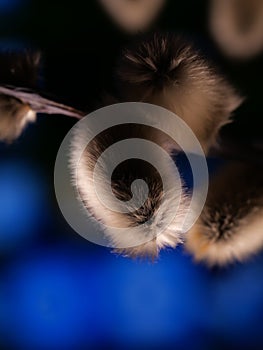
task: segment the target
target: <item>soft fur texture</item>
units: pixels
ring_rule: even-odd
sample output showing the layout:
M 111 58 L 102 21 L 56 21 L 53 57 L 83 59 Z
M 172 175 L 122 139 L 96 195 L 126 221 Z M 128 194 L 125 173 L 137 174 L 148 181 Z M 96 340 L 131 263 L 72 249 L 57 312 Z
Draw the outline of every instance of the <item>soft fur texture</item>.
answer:
M 24 104 L 19 100 L 15 98 L 5 95 L 0 95 L 0 140 L 9 143 L 16 139 L 21 134 L 25 127 L 29 122 L 34 122 L 36 118 L 36 113 L 32 110 L 28 104 Z
M 251 57 L 263 50 L 263 4 L 262 0 L 212 0 L 210 22 L 211 31 L 215 39 L 225 53 L 233 58 L 246 59 Z
M 116 168 L 111 179 L 106 164 L 98 175 L 99 186 L 103 189 L 105 183 L 110 181 L 115 196 L 124 203 L 131 198 L 131 185 L 135 179 L 143 179 L 148 184 L 149 192 L 148 198 L 138 210 L 127 205 L 128 213 L 121 213 L 105 207 L 99 200 L 95 191 L 93 181 L 93 170 L 101 153 L 111 145 L 121 140 L 136 137 L 148 139 L 146 135 L 152 134 L 142 126 L 121 125 L 110 129 L 97 136 L 88 146 L 82 156 L 77 168 L 72 168 L 73 183 L 79 193 L 80 198 L 93 217 L 102 224 L 105 232 L 116 252 L 130 257 L 146 257 L 152 259 L 156 258 L 161 248 L 168 247 L 175 247 L 181 240 L 181 230 L 186 208 L 188 207 L 188 201 L 184 192 L 181 198 L 179 207 L 175 217 L 171 224 L 167 226 L 167 221 L 176 211 L 174 198 L 169 191 L 164 194 L 162 181 L 157 171 L 151 166 L 143 161 L 132 159 L 128 160 Z M 82 145 L 86 142 L 89 131 L 77 129 L 72 146 L 71 155 L 71 163 L 74 167 Z M 169 181 L 174 190 L 178 191 L 178 200 L 181 192 L 181 183 L 171 168 L 163 161 L 163 166 L 167 175 L 165 181 Z M 134 197 L 141 199 L 141 187 L 135 183 L 133 190 Z M 117 230 L 113 228 L 133 228 L 133 234 Z M 118 154 L 112 154 L 110 161 L 118 160 Z M 165 204 L 158 210 L 163 199 Z M 147 226 L 142 225 L 149 220 Z
M 205 207 L 200 218 L 187 235 L 186 247 L 194 256 L 197 261 L 204 261 L 209 265 L 225 265 L 236 260 L 243 261 L 263 248 L 263 167 L 252 165 L 248 163 L 231 163 L 223 168 L 210 183 L 209 193 Z
M 241 99 L 230 85 L 208 65 L 192 47 L 182 39 L 176 36 L 167 34 L 153 34 L 137 41 L 134 46 L 126 50 L 118 65 L 117 74 L 117 93 L 116 99 L 122 102 L 131 101 L 147 102 L 164 107 L 180 116 L 192 129 L 199 139 L 201 144 L 206 152 L 216 143 L 217 134 L 222 125 L 228 123 L 231 112 L 239 106 Z M 117 198 L 126 201 L 130 199 L 130 191 L 131 183 L 136 179 L 141 178 L 145 180 L 149 187 L 149 197 L 140 209 L 129 208 L 130 214 L 124 214 L 105 208 L 98 199 L 93 184 L 93 169 L 100 154 L 111 145 L 123 139 L 135 137 L 148 139 L 169 151 L 179 148 L 177 144 L 167 136 L 155 129 L 139 126 L 121 126 L 111 129 L 96 138 L 87 148 L 78 166 L 78 171 L 73 174 L 73 181 L 79 192 L 81 200 L 96 219 L 106 226 L 105 231 L 116 251 L 125 255 L 156 258 L 160 249 L 167 246 L 174 247 L 182 240 L 180 228 L 187 212 L 189 204 L 189 200 L 185 194 L 173 223 L 165 230 L 158 234 L 152 235 L 166 225 L 169 215 L 176 209 L 169 193 L 164 193 L 160 177 L 154 169 L 139 161 L 128 161 L 118 169 L 111 180 L 111 185 Z M 87 131 L 79 130 L 75 137 L 71 154 L 71 159 L 76 159 L 81 144 L 87 137 Z M 164 163 L 168 181 L 173 182 L 174 188 L 179 190 L 179 182 L 172 170 Z M 125 235 L 108 226 L 136 228 L 135 235 Z M 106 165 L 99 175 L 99 182 L 102 189 L 109 177 Z M 135 196 L 140 196 L 140 186 L 135 185 Z M 164 199 L 164 205 L 162 211 L 158 210 L 162 199 Z M 137 244 L 143 237 L 148 239 L 145 243 Z M 146 227 L 141 224 L 150 219 L 150 224 Z M 119 158 L 116 153 L 112 157 Z
M 155 33 L 137 41 L 134 45 L 125 50 L 120 60 L 116 74 L 117 78 L 117 88 L 119 96 L 122 101 L 142 101 L 162 106 L 173 112 L 185 121 L 195 133 L 206 153 L 210 147 L 215 145 L 219 129 L 230 121 L 231 113 L 241 104 L 242 100 L 235 91 L 199 54 L 192 46 L 180 37 L 170 34 L 163 34 Z

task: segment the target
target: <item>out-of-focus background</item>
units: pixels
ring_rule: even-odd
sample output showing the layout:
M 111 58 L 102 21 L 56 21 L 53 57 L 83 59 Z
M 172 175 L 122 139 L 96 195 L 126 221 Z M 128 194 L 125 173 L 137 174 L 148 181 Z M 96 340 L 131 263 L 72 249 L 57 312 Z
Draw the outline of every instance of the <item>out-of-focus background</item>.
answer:
M 38 350 L 51 349 L 157 349 L 161 347 L 169 349 L 263 349 L 263 253 L 242 264 L 235 264 L 223 269 L 209 269 L 202 265 L 196 265 L 181 248 L 162 252 L 159 261 L 155 263 L 128 260 L 114 255 L 106 248 L 97 246 L 83 239 L 68 226 L 61 213 L 56 202 L 53 181 L 53 172 L 57 151 L 64 137 L 75 121 L 63 116 L 46 116 L 42 115 L 13 145 L 0 144 L 0 349 L 15 349 Z M 122 46 L 131 39 L 131 35 L 123 33 L 109 18 L 97 1 L 67 1 L 0 0 L 0 50 L 21 50 L 26 47 L 39 48 L 43 51 L 43 69 L 39 83 L 42 89 L 54 95 L 61 101 L 90 112 L 99 105 L 102 94 L 112 88 L 112 75 L 114 64 Z M 186 0 L 182 1 L 172 0 L 167 2 L 156 24 L 156 28 L 172 30 L 186 34 L 216 63 L 247 99 L 235 117 L 238 121 L 224 130 L 225 136 L 242 144 L 253 156 L 260 146 L 262 138 L 263 96 L 263 54 L 242 62 L 226 58 L 214 42 L 208 30 L 209 1 Z

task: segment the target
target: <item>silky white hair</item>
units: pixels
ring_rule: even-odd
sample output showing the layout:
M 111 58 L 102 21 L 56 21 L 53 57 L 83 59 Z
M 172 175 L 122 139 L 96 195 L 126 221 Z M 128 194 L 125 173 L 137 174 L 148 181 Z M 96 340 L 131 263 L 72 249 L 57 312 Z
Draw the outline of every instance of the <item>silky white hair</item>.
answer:
M 243 261 L 259 251 L 263 248 L 263 185 L 262 181 L 263 171 L 262 167 L 245 163 L 239 163 L 233 162 L 223 167 L 211 182 L 207 201 L 203 211 L 198 221 L 192 228 L 186 236 L 186 248 L 194 257 L 196 261 L 203 261 L 211 266 L 216 265 L 225 265 L 237 261 Z
M 5 95 L 0 95 L 0 140 L 9 143 L 15 139 L 20 136 L 26 125 L 30 122 L 34 122 L 36 119 L 36 113 L 32 110 L 28 104 L 24 104 L 19 100 L 15 98 Z
M 119 93 L 123 101 L 141 101 L 159 105 L 173 112 L 185 121 L 197 136 L 206 154 L 211 147 L 216 145 L 218 133 L 221 127 L 230 122 L 231 113 L 241 104 L 243 99 L 237 94 L 235 90 L 189 43 L 179 36 L 167 33 L 163 34 L 155 33 L 138 40 L 134 45 L 125 50 L 120 60 L 116 74 Z
M 168 34 L 155 34 L 143 38 L 126 50 L 119 62 L 116 75 L 117 100 L 122 101 L 143 101 L 164 107 L 181 117 L 192 129 L 206 152 L 215 145 L 219 129 L 228 122 L 232 111 L 238 107 L 242 100 L 232 87 L 187 43 L 180 37 Z M 168 193 L 163 192 L 161 180 L 156 172 L 139 163 L 127 163 L 115 178 L 109 178 L 106 165 L 98 176 L 100 187 L 104 188 L 106 182 L 110 182 L 116 197 L 125 202 L 130 199 L 130 184 L 137 178 L 144 177 L 149 187 L 149 196 L 140 209 L 129 208 L 129 214 L 119 213 L 107 208 L 99 201 L 94 189 L 93 178 L 93 171 L 97 160 L 106 148 L 122 139 L 133 137 L 147 139 L 159 145 L 169 152 L 178 147 L 173 140 L 157 130 L 143 127 L 122 125 L 117 128 L 112 128 L 95 138 L 86 149 L 78 165 L 78 170 L 73 177 L 73 182 L 80 194 L 80 198 L 88 210 L 102 225 L 106 227 L 105 232 L 117 252 L 134 257 L 157 256 L 161 247 L 175 247 L 182 239 L 182 221 L 189 209 L 189 197 L 185 191 L 172 225 L 166 225 L 171 213 L 176 210 L 175 205 Z M 76 159 L 81 144 L 88 138 L 88 131 L 80 130 L 76 133 L 71 152 L 71 159 Z M 175 189 L 181 190 L 181 185 L 179 180 L 168 165 L 164 163 L 168 180 L 172 183 Z M 110 227 L 136 227 L 135 236 L 121 235 L 118 231 Z M 142 244 L 138 244 L 142 237 L 151 237 L 150 233 L 158 231 L 162 232 Z M 140 197 L 140 187 L 136 183 L 133 195 Z M 162 226 L 167 226 L 168 230 L 160 231 Z M 158 211 L 162 198 L 164 205 Z M 149 222 L 149 226 L 142 225 L 145 221 Z M 112 154 L 113 158 L 118 158 L 118 154 Z
M 114 203 L 107 206 L 99 200 L 94 184 L 93 173 L 98 159 L 106 148 L 122 139 L 131 138 L 146 138 L 147 130 L 143 126 L 133 125 L 122 125 L 107 130 L 93 139 L 86 148 L 79 161 L 76 170 L 75 165 L 91 130 L 78 128 L 75 132 L 70 154 L 72 170 L 72 180 L 82 202 L 90 214 L 101 226 L 113 247 L 115 252 L 126 256 L 156 259 L 161 248 L 168 247 L 173 247 L 182 242 L 182 229 L 187 209 L 189 205 L 189 199 L 185 190 L 182 186 L 181 179 L 179 179 L 170 165 L 161 160 L 165 177 L 161 178 L 156 169 L 143 164 L 138 160 L 127 160 L 127 164 L 122 164 L 120 170 L 112 178 L 108 171 L 109 165 L 101 159 L 102 163 L 100 171 L 96 173 L 96 179 L 104 195 L 105 202 L 109 202 L 108 187 L 104 190 L 105 184 L 110 185 L 116 198 L 122 202 L 127 210 L 126 214 L 112 209 Z M 132 196 L 141 203 L 142 190 L 139 183 L 132 181 L 143 177 L 148 186 L 150 192 L 147 198 L 139 208 L 130 207 L 128 203 Z M 117 154 L 112 153 L 111 158 L 107 159 L 107 163 L 120 164 Z M 170 184 L 170 191 L 164 192 L 162 180 Z M 118 230 L 119 228 L 130 229 L 132 234 Z M 179 204 L 176 212 L 176 203 L 177 199 Z M 154 142 L 153 134 L 151 135 Z

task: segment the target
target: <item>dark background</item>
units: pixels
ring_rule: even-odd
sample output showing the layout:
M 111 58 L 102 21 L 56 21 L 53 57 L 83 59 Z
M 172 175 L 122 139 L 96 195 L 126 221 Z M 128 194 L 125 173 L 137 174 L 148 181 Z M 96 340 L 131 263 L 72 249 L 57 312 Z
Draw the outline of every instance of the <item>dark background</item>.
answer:
M 263 342 L 263 255 L 256 256 L 246 263 L 233 265 L 227 268 L 209 270 L 205 266 L 193 264 L 191 257 L 180 249 L 162 252 L 159 261 L 155 263 L 134 261 L 112 255 L 109 250 L 90 243 L 82 238 L 69 227 L 60 212 L 55 197 L 53 182 L 53 172 L 57 151 L 64 137 L 75 121 L 67 117 L 41 115 L 35 124 L 30 126 L 13 145 L 0 145 L 0 333 L 1 349 L 71 349 L 128 348 L 215 349 L 262 349 Z M 102 94 L 113 89 L 113 72 L 116 60 L 123 46 L 131 40 L 132 36 L 121 32 L 111 21 L 96 1 L 56 1 L 0 0 L 0 48 L 4 51 L 8 49 L 40 48 L 43 52 L 39 89 L 47 92 L 60 101 L 89 112 L 99 107 Z M 231 61 L 221 53 L 209 35 L 208 26 L 208 1 L 186 0 L 182 1 L 170 0 L 155 25 L 159 29 L 179 32 L 188 35 L 203 52 L 213 60 L 247 99 L 235 116 L 236 122 L 224 130 L 223 135 L 229 142 L 241 144 L 247 155 L 261 162 L 262 134 L 262 103 L 263 54 L 246 62 Z M 242 156 L 242 152 L 237 152 L 236 157 Z

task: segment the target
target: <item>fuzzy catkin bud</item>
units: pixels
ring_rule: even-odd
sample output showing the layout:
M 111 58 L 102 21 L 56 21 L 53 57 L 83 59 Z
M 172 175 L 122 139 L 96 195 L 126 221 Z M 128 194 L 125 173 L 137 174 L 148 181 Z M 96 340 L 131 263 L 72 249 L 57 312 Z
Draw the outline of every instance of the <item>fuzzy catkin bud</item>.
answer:
M 5 95 L 0 95 L 0 140 L 9 143 L 13 141 L 20 136 L 26 126 L 30 122 L 34 122 L 36 118 L 36 113 L 32 110 L 28 104 L 25 104 L 15 98 Z
M 187 250 L 192 253 L 196 261 L 203 261 L 209 265 L 225 265 L 232 262 L 245 260 L 263 248 L 263 233 L 262 229 L 263 219 L 263 184 L 262 182 L 263 170 L 262 166 L 257 166 L 246 163 L 238 163 L 232 162 L 219 171 L 210 184 L 207 201 L 202 214 L 197 222 L 192 228 L 187 236 L 186 245 Z
M 229 123 L 232 112 L 241 104 L 242 99 L 235 90 L 190 44 L 181 37 L 171 34 L 164 34 L 154 33 L 139 40 L 125 50 L 120 60 L 116 74 L 118 95 L 122 101 L 138 101 L 150 103 L 164 107 L 177 115 L 186 122 L 196 135 L 203 148 L 207 153 L 211 146 L 216 146 L 218 133 L 222 126 Z

